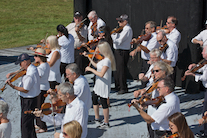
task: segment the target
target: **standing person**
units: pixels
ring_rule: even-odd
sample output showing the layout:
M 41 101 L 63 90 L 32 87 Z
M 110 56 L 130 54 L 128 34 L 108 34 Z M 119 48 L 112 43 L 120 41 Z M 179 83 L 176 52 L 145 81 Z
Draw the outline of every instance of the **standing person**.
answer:
M 111 49 L 107 41 L 100 41 L 96 49 L 98 53 L 98 50 L 104 57 L 104 59 L 103 59 L 96 64 L 92 59 L 88 57 L 90 61 L 95 68 L 97 68 L 97 70 L 94 69 L 88 66 L 85 70 L 93 73 L 96 75 L 96 79 L 94 89 L 93 88 L 94 92 L 92 94 L 93 106 L 95 113 L 95 121 L 98 122 L 96 121 L 100 122 L 99 119 L 99 108 L 98 99 L 99 97 L 103 108 L 104 120 L 104 122 L 97 127 L 102 128 L 108 128 L 110 127 L 109 122 L 109 110 L 107 102 L 107 98 L 109 97 L 109 93 L 111 89 L 111 74 L 112 70 L 115 70 L 116 68 L 115 60 Z M 83 54 L 86 56 L 87 56 L 85 53 Z
M 174 133 L 176 136 L 176 132 L 178 136 L 180 138 L 194 138 L 194 134 L 193 133 L 189 127 L 186 120 L 184 115 L 182 113 L 179 112 L 175 113 L 172 115 L 168 117 L 169 123 L 169 127 L 173 135 Z
M 196 71 L 198 72 L 202 72 L 202 74 L 197 74 L 190 72 L 192 71 L 188 71 L 191 69 L 197 65 L 193 63 L 192 65 L 191 63 L 188 67 L 189 70 L 187 70 L 185 73 L 186 77 L 188 75 L 194 76 L 195 77 L 195 81 L 198 82 L 199 80 L 203 82 L 202 83 L 205 88 L 204 104 L 203 107 L 203 114 L 204 116 L 204 112 L 207 111 L 207 66 L 206 64 L 201 68 L 198 70 Z M 205 45 L 202 52 L 202 55 L 205 60 L 207 60 L 207 45 Z M 207 136 L 207 124 L 204 124 L 204 134 L 203 134 L 206 138 Z
M 41 109 L 41 105 L 44 103 L 45 99 L 44 94 L 46 94 L 48 89 L 50 88 L 50 86 L 48 80 L 50 69 L 50 67 L 48 63 L 47 62 L 46 51 L 44 49 L 38 48 L 33 55 L 34 55 L 35 62 L 40 64 L 37 68 L 39 76 L 40 76 L 40 87 L 41 93 L 38 95 L 37 100 L 37 108 Z M 40 133 L 47 132 L 47 127 L 45 122 L 42 122 L 40 118 L 36 118 L 36 125 L 35 127 L 39 129 L 35 132 L 37 133 Z
M 131 102 L 133 105 L 138 111 L 142 117 L 147 123 L 147 124 L 151 124 L 151 128 L 152 128 L 154 134 L 154 138 L 159 138 L 165 134 L 167 133 L 170 134 L 169 124 L 168 117 L 177 112 L 180 112 L 180 101 L 176 94 L 174 94 L 174 84 L 171 78 L 167 77 L 160 80 L 158 84 L 157 89 L 159 92 L 159 96 L 163 96 L 165 98 L 165 102 L 167 103 L 162 103 L 152 115 L 149 115 L 139 107 L 137 103 L 139 101 L 135 99 Z
M 34 110 L 37 104 L 37 97 L 40 93 L 40 79 L 37 68 L 32 64 L 31 63 L 29 55 L 25 53 L 24 53 L 19 56 L 18 57 L 16 63 L 15 61 L 16 66 L 18 63 L 22 69 L 26 70 L 26 76 L 25 74 L 22 78 L 19 86 L 15 86 L 12 84 L 11 84 L 10 80 L 7 80 L 7 82 L 11 87 L 19 92 L 21 103 L 21 137 L 24 138 L 36 138 L 35 128 L 34 127 L 34 116 L 30 114 L 24 114 L 24 111 L 33 110 Z M 16 73 L 14 72 L 10 73 L 9 73 L 5 76 L 8 78 L 12 75 Z
M 72 121 L 67 123 L 63 125 L 63 133 L 62 131 L 64 138 L 81 138 L 82 131 L 82 127 L 81 127 L 80 123 L 79 123 L 75 120 Z
M 50 115 L 44 115 L 42 112 L 42 110 L 37 110 L 33 112 L 37 117 L 41 117 L 41 120 L 49 123 L 54 124 L 54 119 L 56 125 L 61 125 L 61 132 L 63 132 L 63 125 L 73 120 L 75 120 L 79 122 L 82 127 L 83 132 L 81 136 L 81 138 L 86 138 L 87 134 L 87 128 L 88 116 L 88 112 L 87 108 L 83 102 L 79 98 L 74 95 L 74 91 L 73 86 L 72 84 L 68 82 L 65 82 L 58 85 L 57 90 L 59 92 L 57 92 L 59 99 L 60 99 L 67 104 L 66 106 L 66 110 L 64 114 L 58 113 L 54 117 Z M 54 135 L 54 138 L 63 138 L 63 133 L 58 133 L 57 131 Z
M 86 44 L 87 40 L 87 27 L 84 23 L 83 21 L 81 24 L 81 22 L 83 19 L 83 17 L 81 13 L 77 11 L 76 13 L 75 11 L 74 18 L 73 17 L 74 21 L 74 22 L 69 24 L 69 25 L 66 26 L 67 29 L 69 34 L 73 35 L 74 39 L 74 50 L 75 48 L 74 53 L 75 63 L 77 64 L 81 71 L 82 76 L 83 75 L 85 71 L 85 67 L 87 66 L 86 64 L 88 60 L 88 59 L 80 54 L 81 53 L 82 53 L 87 50 L 86 49 L 85 47 L 81 47 L 81 45 L 84 41 Z
M 8 118 L 7 119 L 8 110 L 9 112 L 9 107 L 7 103 L 3 100 L 0 100 L 0 138 L 10 138 L 12 129 L 11 126 L 11 124 Z
M 91 109 L 92 102 L 90 89 L 87 79 L 85 77 L 81 75 L 80 69 L 78 67 L 76 63 L 72 63 L 67 66 L 66 67 L 66 77 L 69 81 L 69 82 L 73 83 L 74 90 L 74 94 L 81 100 L 83 101 L 89 111 L 90 107 Z
M 113 42 L 113 48 L 115 49 L 114 54 L 116 62 L 116 67 L 117 69 L 115 73 L 114 71 L 115 83 L 115 90 L 119 91 L 118 92 L 117 94 L 123 94 L 127 92 L 128 92 L 127 83 L 127 65 L 129 57 L 130 44 L 133 34 L 132 30 L 129 24 L 128 23 L 128 15 L 124 14 L 117 18 L 116 19 L 120 27 L 123 27 L 123 30 L 119 33 L 115 33 L 111 35 Z
M 60 53 L 60 46 L 59 48 L 57 37 L 53 35 L 52 35 L 47 38 L 46 43 L 47 43 L 49 48 L 50 48 L 51 52 L 48 56 L 47 54 L 47 61 L 50 67 L 50 71 L 48 80 L 50 85 L 51 90 L 52 89 L 55 89 L 55 86 L 61 83 L 60 65 L 61 54 Z
M 206 29 L 202 31 L 196 36 L 193 38 L 192 38 L 191 42 L 195 44 L 200 44 L 198 45 L 203 46 L 207 45 L 207 21 L 206 19 L 205 26 Z
M 96 12 L 97 11 L 92 10 L 94 11 L 92 11 L 88 14 L 88 18 L 90 21 L 88 28 L 88 40 L 92 40 L 96 38 L 97 36 L 98 38 L 98 31 L 101 26 L 106 26 L 105 22 L 100 18 L 98 16 Z
M 98 33 L 99 37 L 103 38 L 104 40 L 108 42 L 112 49 L 113 51 L 113 41 L 110 34 L 110 30 L 109 26 L 102 26 L 99 28 L 99 32 Z
M 67 28 L 66 30 L 65 26 L 61 25 L 61 24 L 57 26 L 58 36 L 58 43 L 60 47 L 61 60 L 60 69 L 61 77 L 64 73 L 64 78 L 66 77 L 65 70 L 65 68 L 68 64 L 73 63 L 74 63 L 74 38 L 70 33 L 69 35 Z
M 166 33 L 166 37 L 175 43 L 177 47 L 178 50 L 179 48 L 179 43 L 181 39 L 181 33 L 177 30 L 176 26 L 178 25 L 178 21 L 176 17 L 172 16 L 168 16 L 166 24 L 169 31 L 170 31 L 167 35 Z

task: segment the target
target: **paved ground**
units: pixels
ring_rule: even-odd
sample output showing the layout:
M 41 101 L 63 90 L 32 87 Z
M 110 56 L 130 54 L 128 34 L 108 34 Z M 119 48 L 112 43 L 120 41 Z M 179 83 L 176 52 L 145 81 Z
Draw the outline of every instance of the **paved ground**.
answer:
M 146 124 L 135 108 L 131 107 L 129 110 L 127 104 L 133 98 L 133 92 L 135 89 L 139 89 L 140 83 L 132 80 L 128 80 L 129 93 L 122 95 L 117 95 L 113 90 L 110 94 L 110 100 L 111 104 L 110 111 L 110 122 L 111 128 L 107 129 L 97 129 L 95 124 L 88 124 L 88 134 L 87 138 L 99 138 L 97 137 L 104 138 L 131 138 L 135 137 L 140 138 L 147 138 L 148 136 L 146 126 Z M 175 93 L 179 96 L 181 103 L 181 111 L 186 117 L 188 124 L 194 133 L 198 133 L 202 128 L 198 124 L 197 120 L 201 117 L 203 97 L 204 93 L 202 92 L 198 94 L 185 94 L 185 89 L 177 89 Z M 20 138 L 21 133 L 20 130 L 20 99 L 16 91 L 15 91 L 8 86 L 7 88 L 0 96 L 4 98 L 9 104 L 10 109 L 8 116 L 12 124 L 12 134 L 11 138 Z M 19 66 L 14 65 L 14 61 L 16 60 L 17 56 L 24 52 L 31 52 L 25 49 L 27 47 L 23 47 L 19 48 L 0 50 L 0 83 L 2 87 L 6 78 L 6 74 L 10 72 L 18 70 Z M 48 123 L 48 132 L 36 135 L 39 138 L 52 138 L 54 133 L 54 126 Z M 88 80 L 92 92 L 93 87 L 93 83 L 91 79 L 94 75 L 89 74 L 85 76 Z M 92 107 L 89 112 L 89 120 L 94 119 L 94 112 Z M 100 109 L 100 115 L 103 120 L 103 116 L 102 109 Z M 19 80 L 12 82 L 16 85 L 18 84 Z M 58 126 L 57 131 L 60 131 L 60 128 Z M 114 83 L 112 83 L 112 87 L 114 87 Z M 46 99 L 46 103 L 50 100 Z

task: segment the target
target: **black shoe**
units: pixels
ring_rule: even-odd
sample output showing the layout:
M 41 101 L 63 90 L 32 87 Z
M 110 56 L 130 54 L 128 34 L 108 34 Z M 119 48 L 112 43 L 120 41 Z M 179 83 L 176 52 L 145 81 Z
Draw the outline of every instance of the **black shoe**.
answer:
M 124 94 L 128 92 L 127 90 L 121 90 L 117 92 L 118 96 L 120 94 Z
M 111 88 L 111 91 L 119 91 L 119 89 L 115 87 L 116 88 Z
M 198 138 L 207 138 L 207 135 L 206 135 L 203 133 L 198 134 L 198 133 L 194 135 Z

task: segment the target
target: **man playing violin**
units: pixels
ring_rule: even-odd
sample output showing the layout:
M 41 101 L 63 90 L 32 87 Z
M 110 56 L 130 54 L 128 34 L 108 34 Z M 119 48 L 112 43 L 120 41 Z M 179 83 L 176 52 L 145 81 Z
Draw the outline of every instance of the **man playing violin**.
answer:
M 54 121 L 56 125 L 61 125 L 61 129 L 63 132 L 63 125 L 73 120 L 75 120 L 79 122 L 82 127 L 82 131 L 83 130 L 81 138 L 86 138 L 87 134 L 87 130 L 88 112 L 87 108 L 84 103 L 84 102 L 74 95 L 74 91 L 73 86 L 71 83 L 67 82 L 63 83 L 62 83 L 58 86 L 57 87 L 57 92 L 59 99 L 60 99 L 67 104 L 65 114 L 57 113 L 55 116 L 55 117 L 53 121 L 53 116 L 48 115 L 44 115 L 41 110 L 36 109 L 33 113 L 35 116 L 40 117 L 42 121 L 54 124 Z M 58 133 L 57 131 L 54 135 L 54 138 L 63 138 L 63 133 Z
M 179 43 L 181 39 L 181 35 L 179 31 L 177 30 L 176 26 L 178 25 L 178 21 L 176 17 L 172 16 L 168 16 L 166 24 L 168 29 L 170 32 L 167 34 L 166 35 L 167 38 L 174 42 L 177 46 L 178 49 L 179 47 Z
M 145 23 L 145 33 L 147 34 L 151 34 L 151 38 L 147 41 L 143 41 L 141 44 L 141 46 L 144 46 L 144 49 L 139 46 L 131 52 L 130 51 L 130 56 L 135 56 L 137 52 L 141 52 L 142 64 L 141 73 L 146 73 L 149 67 L 149 64 L 147 63 L 150 59 L 150 57 L 149 53 L 152 49 L 157 48 L 161 47 L 159 46 L 161 45 L 157 42 L 156 37 L 156 31 L 155 33 L 156 27 L 156 23 L 153 21 L 149 21 Z M 131 40 L 133 41 L 131 42 L 137 43 L 137 39 L 135 38 Z M 146 83 L 142 82 L 142 87 L 143 89 L 146 85 Z
M 131 101 L 132 105 L 136 108 L 142 117 L 147 123 L 147 124 L 151 124 L 151 127 L 154 134 L 154 137 L 152 138 L 159 138 L 165 134 L 168 133 L 170 134 L 171 132 L 169 128 L 169 122 L 168 117 L 177 112 L 180 112 L 180 101 L 176 94 L 174 94 L 174 84 L 171 78 L 167 77 L 166 78 L 160 79 L 160 80 L 157 86 L 157 90 L 159 91 L 159 96 L 163 96 L 165 98 L 165 102 L 167 103 L 162 103 L 156 110 L 154 113 L 150 115 L 148 114 L 139 107 L 137 103 L 138 100 L 135 99 Z
M 106 26 L 105 22 L 100 18 L 98 16 L 96 12 L 97 11 L 92 11 L 88 14 L 88 18 L 90 21 L 88 28 L 88 39 L 89 41 L 95 39 L 97 36 L 98 38 L 98 31 L 101 26 Z
M 20 98 L 21 102 L 21 132 L 22 138 L 36 138 L 36 135 L 34 125 L 34 116 L 33 116 L 29 114 L 24 114 L 24 111 L 29 110 L 34 110 L 37 104 L 37 97 L 40 93 L 40 79 L 37 68 L 32 64 L 31 63 L 29 55 L 25 53 L 24 53 L 19 56 L 18 57 L 16 63 L 15 61 L 16 66 L 18 63 L 21 67 L 21 68 L 26 70 L 26 76 L 25 74 L 22 78 L 19 86 L 14 86 L 8 79 L 7 81 L 8 85 L 9 85 L 14 89 L 18 91 L 19 91 Z M 14 71 L 13 73 L 9 73 L 5 76 L 8 78 L 12 75 L 16 73 Z
M 116 64 L 116 70 L 114 74 L 115 80 L 115 89 L 119 91 L 117 94 L 123 94 L 127 92 L 128 92 L 127 83 L 127 65 L 129 57 L 130 44 L 133 34 L 132 30 L 129 24 L 128 23 L 128 15 L 124 14 L 117 18 L 116 19 L 120 27 L 123 27 L 123 30 L 119 33 L 115 33 L 111 35 L 113 42 L 113 48 L 115 49 L 114 53 Z
M 186 77 L 188 75 L 194 76 L 195 77 L 195 81 L 198 82 L 199 80 L 203 82 L 202 83 L 205 88 L 204 104 L 203 105 L 203 114 L 204 116 L 204 112 L 207 111 L 207 66 L 206 64 L 201 68 L 198 70 L 197 71 L 197 72 L 201 72 L 203 74 L 196 74 L 189 71 L 190 69 L 191 69 L 197 65 L 193 63 L 192 65 L 191 63 L 188 67 L 189 70 L 186 71 L 185 73 Z M 202 55 L 205 60 L 207 60 L 207 46 L 206 44 L 203 48 Z M 207 124 L 204 124 L 204 136 L 207 137 Z
M 74 53 L 75 63 L 77 64 L 81 71 L 81 74 L 84 74 L 85 67 L 87 66 L 86 64 L 88 60 L 83 56 L 79 54 L 82 53 L 87 50 L 85 49 L 87 48 L 81 47 L 81 45 L 84 41 L 86 44 L 87 40 L 87 27 L 84 23 L 83 21 L 82 23 L 83 17 L 81 13 L 77 11 L 76 13 L 75 11 L 74 18 L 73 17 L 74 21 L 74 22 L 69 24 L 69 25 L 66 26 L 67 29 L 69 34 L 73 35 L 74 39 L 74 49 L 75 49 Z

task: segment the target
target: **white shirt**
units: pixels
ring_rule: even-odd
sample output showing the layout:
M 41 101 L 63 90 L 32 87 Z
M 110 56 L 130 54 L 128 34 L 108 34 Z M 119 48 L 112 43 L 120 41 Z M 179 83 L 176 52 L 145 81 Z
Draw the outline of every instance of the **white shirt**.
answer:
M 73 63 L 74 61 L 74 39 L 72 35 L 70 34 L 69 33 L 68 38 L 64 35 L 58 38 L 58 44 L 62 47 L 60 48 L 61 58 L 61 62 L 64 63 Z
M 37 68 L 40 78 L 40 90 L 48 90 L 50 87 L 48 80 L 50 69 L 50 67 L 48 63 L 46 62 L 41 64 L 37 67 Z
M 78 98 L 79 96 L 79 99 L 83 101 L 89 111 L 90 107 L 91 109 L 92 103 L 92 99 L 89 85 L 87 80 L 84 76 L 80 75 L 74 82 L 74 93 Z
M 95 34 L 99 35 L 98 34 L 98 31 L 101 26 L 106 26 L 106 25 L 104 21 L 102 19 L 98 18 L 97 21 L 97 32 Z M 91 34 L 92 30 L 91 27 L 93 24 L 94 23 L 90 22 L 88 28 L 88 39 L 89 41 L 94 39 L 94 38 Z
M 151 37 L 150 40 L 146 41 L 144 41 L 140 44 L 147 47 L 149 51 L 150 51 L 155 48 L 159 48 L 160 46 L 160 45 L 157 41 L 156 36 L 157 36 L 156 32 L 152 32 L 154 33 L 151 33 Z M 142 49 L 141 51 L 141 55 L 142 59 L 146 60 L 150 60 L 150 54 L 149 53 L 145 53 Z
M 177 45 L 177 48 L 179 48 L 179 43 L 181 39 L 181 35 L 179 31 L 175 28 L 170 32 L 171 33 L 166 34 L 167 39 L 168 38 L 172 41 Z
M 66 27 L 68 31 L 68 33 L 70 33 L 74 38 L 74 47 L 75 49 L 79 47 L 80 47 L 83 42 L 87 42 L 87 32 L 88 34 L 87 30 L 88 32 L 87 27 L 85 24 L 82 28 L 81 28 L 79 32 L 81 36 L 85 38 L 85 39 L 82 43 L 82 40 L 81 42 L 75 30 L 75 25 L 77 24 L 73 23 L 70 23 L 70 24 L 66 26 Z
M 25 90 L 29 90 L 28 91 L 27 93 L 21 92 L 19 90 L 19 95 L 24 98 L 33 98 L 39 95 L 40 93 L 40 79 L 37 68 L 32 64 L 30 64 L 27 69 L 26 75 L 23 76 L 21 82 L 20 81 L 19 87 L 23 87 Z
M 9 122 L 7 123 L 1 123 L 0 126 L 0 138 L 10 138 L 12 129 L 11 127 L 11 123 Z
M 196 39 L 200 41 L 203 41 L 203 46 L 207 45 L 207 29 L 202 31 L 198 34 L 198 35 L 193 38 L 192 38 L 191 42 L 193 43 L 193 40 Z
M 133 33 L 131 27 L 130 28 L 129 24 L 126 24 L 123 28 L 123 30 L 119 33 L 115 33 L 111 35 L 113 41 L 113 45 L 114 49 L 116 49 L 129 50 L 130 48 L 130 43 L 132 39 Z
M 204 73 L 202 74 L 195 74 L 195 81 L 198 82 L 199 80 L 202 81 L 203 86 L 206 88 L 207 88 L 207 65 L 204 65 L 203 67 L 196 71 Z
M 87 134 L 87 130 L 88 116 L 88 112 L 87 108 L 83 102 L 77 96 L 71 103 L 66 105 L 66 109 L 65 114 L 56 114 L 54 118 L 56 126 L 57 125 L 61 125 L 61 129 L 63 132 L 63 125 L 73 120 L 75 120 L 79 122 L 82 127 L 82 133 L 81 138 L 86 138 Z M 53 116 L 49 115 L 44 115 L 43 118 L 41 118 L 42 121 L 47 122 L 53 124 L 54 124 L 53 120 Z M 61 132 L 60 137 L 61 138 L 63 138 L 63 134 Z
M 161 57 L 162 59 L 166 59 L 171 61 L 171 66 L 174 67 L 176 66 L 176 63 L 178 59 L 178 49 L 175 43 L 169 39 L 168 39 L 167 43 L 168 47 L 165 52 L 162 53 Z
M 50 67 L 50 71 L 48 81 L 55 81 L 59 83 L 61 83 L 61 79 L 60 68 L 60 59 L 62 58 L 59 58 L 59 60 L 58 58 L 52 67 Z M 50 54 L 46 56 L 48 57 L 47 60 L 48 61 L 50 61 L 54 52 L 57 51 L 58 51 L 61 56 L 60 51 L 59 49 L 54 49 L 56 50 L 52 50 Z
M 161 104 L 159 107 L 151 116 L 155 121 L 156 122 L 151 123 L 151 126 L 153 130 L 162 130 L 160 131 L 166 130 L 170 130 L 169 128 L 169 124 L 168 117 L 177 112 L 180 112 L 180 101 L 178 97 L 173 93 L 175 92 L 173 92 L 169 94 L 164 97 L 166 103 Z
M 101 97 L 106 98 L 110 97 L 109 96 L 109 93 L 111 89 L 111 71 L 112 73 L 111 66 L 111 62 L 109 58 L 105 58 L 103 59 L 97 63 L 97 71 L 100 72 L 101 72 L 101 71 L 104 66 L 108 67 L 108 69 L 107 70 L 102 78 L 98 76 L 96 76 L 96 79 L 94 89 L 93 89 L 95 93 Z

